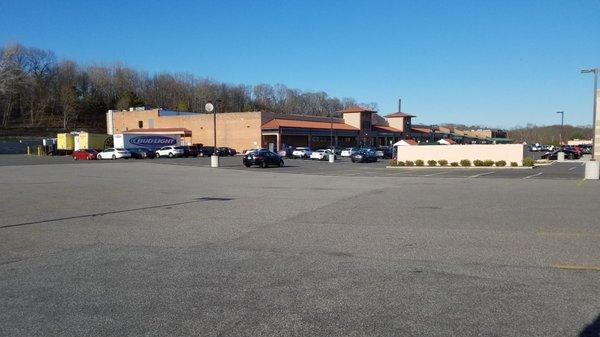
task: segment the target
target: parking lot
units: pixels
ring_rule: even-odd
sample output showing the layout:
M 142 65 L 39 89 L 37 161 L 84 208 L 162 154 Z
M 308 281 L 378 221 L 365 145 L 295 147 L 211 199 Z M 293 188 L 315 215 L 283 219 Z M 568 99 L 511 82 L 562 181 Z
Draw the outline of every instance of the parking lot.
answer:
M 74 161 L 67 157 L 35 157 L 0 155 L 0 336 L 189 336 L 577 336 L 585 331 L 597 332 L 600 319 L 600 223 L 597 202 L 600 198 L 600 181 L 582 181 L 583 167 L 577 161 L 532 169 L 469 168 L 385 169 L 386 162 L 363 164 L 287 160 L 285 168 L 244 168 L 239 157 L 222 159 L 223 169 L 210 169 L 208 157 L 150 160 Z
M 389 164 L 389 160 L 380 160 L 375 163 L 352 163 L 348 158 L 340 158 L 333 164 L 328 162 L 297 159 L 285 159 L 285 166 L 281 168 L 267 168 L 264 173 L 286 173 L 333 176 L 396 177 L 427 177 L 450 178 L 500 178 L 523 179 L 559 179 L 578 180 L 584 177 L 584 161 L 568 161 L 561 163 L 556 162 L 551 165 L 545 165 L 533 168 L 518 168 L 476 167 L 466 168 L 438 167 L 434 168 L 422 167 L 412 167 L 386 168 Z M 109 164 L 113 161 L 73 161 L 69 156 L 53 157 L 44 157 L 17 155 L 2 155 L 0 159 L 0 166 L 13 165 L 62 164 L 70 163 L 85 164 Z M 144 163 L 187 166 L 210 167 L 210 157 L 198 157 L 196 158 L 165 158 L 144 160 Z M 256 167 L 248 168 L 244 167 L 240 156 L 233 157 L 220 157 L 220 167 L 224 169 L 252 170 L 259 171 L 263 170 Z M 135 163 L 135 159 L 117 161 L 123 163 Z

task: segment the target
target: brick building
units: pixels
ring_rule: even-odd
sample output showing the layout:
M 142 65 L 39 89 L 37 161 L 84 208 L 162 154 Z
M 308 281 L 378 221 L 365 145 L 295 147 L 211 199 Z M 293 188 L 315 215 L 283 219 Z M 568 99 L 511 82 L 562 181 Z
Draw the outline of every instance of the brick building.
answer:
M 391 145 L 401 139 L 410 137 L 412 115 L 400 112 L 392 113 L 382 117 L 374 111 L 360 107 L 351 107 L 337 112 L 343 117 L 326 117 L 276 114 L 262 111 L 217 113 L 216 118 L 217 146 L 227 146 L 239 151 L 249 148 L 260 147 L 278 149 L 288 146 L 307 146 L 313 148 L 327 147 L 332 143 L 337 146 L 344 147 L 363 145 Z M 186 144 L 196 144 L 213 145 L 213 115 L 205 113 L 179 112 L 160 109 L 133 108 L 125 111 L 109 110 L 107 114 L 107 134 L 130 133 L 157 133 L 173 131 L 179 133 Z

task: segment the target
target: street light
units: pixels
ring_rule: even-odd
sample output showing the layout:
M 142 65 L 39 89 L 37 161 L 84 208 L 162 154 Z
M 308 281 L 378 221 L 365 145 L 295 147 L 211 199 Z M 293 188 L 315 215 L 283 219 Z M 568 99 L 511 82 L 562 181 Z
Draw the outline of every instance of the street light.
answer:
M 217 154 L 216 131 L 216 103 L 218 103 L 222 101 L 220 100 L 216 100 L 215 105 L 209 100 L 205 105 L 205 110 L 210 113 L 211 111 L 213 114 L 213 143 L 214 147 L 213 154 L 211 157 L 211 167 L 218 167 L 219 165 L 219 158 Z
M 559 139 L 559 145 L 563 145 L 563 140 L 564 122 L 564 111 L 558 111 L 557 114 L 561 114 L 561 129 Z
M 596 107 L 596 101 L 597 89 L 598 75 L 600 71 L 600 68 L 591 68 L 593 69 L 589 69 L 581 70 L 582 75 L 583 74 L 588 73 L 593 73 L 594 75 L 594 81 L 593 104 L 593 125 L 592 130 L 593 134 L 592 143 L 592 161 L 595 160 L 596 142 L 595 143 L 596 133 L 596 118 L 597 114 Z

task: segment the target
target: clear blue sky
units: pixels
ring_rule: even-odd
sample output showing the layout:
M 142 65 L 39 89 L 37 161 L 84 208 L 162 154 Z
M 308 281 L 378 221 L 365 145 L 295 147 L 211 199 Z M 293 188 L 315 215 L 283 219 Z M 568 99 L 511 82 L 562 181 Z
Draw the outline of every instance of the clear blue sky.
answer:
M 362 102 L 377 102 L 382 113 L 397 111 L 397 98 L 402 97 L 404 110 L 418 115 L 415 123 L 449 122 L 508 127 L 529 123 L 544 124 L 560 123 L 556 111 L 564 110 L 567 124 L 591 124 L 592 96 L 592 76 L 579 74 L 580 69 L 600 65 L 600 1 L 550 1 L 426 1 L 312 1 L 308 0 L 276 1 L 153 1 L 149 0 L 115 1 L 55 1 L 1 0 L 0 5 L 0 43 L 15 42 L 55 51 L 59 58 L 71 58 L 83 63 L 108 63 L 119 60 L 130 66 L 153 73 L 163 71 L 186 72 L 231 83 L 281 83 L 304 90 L 322 90 L 339 97 L 353 97 Z

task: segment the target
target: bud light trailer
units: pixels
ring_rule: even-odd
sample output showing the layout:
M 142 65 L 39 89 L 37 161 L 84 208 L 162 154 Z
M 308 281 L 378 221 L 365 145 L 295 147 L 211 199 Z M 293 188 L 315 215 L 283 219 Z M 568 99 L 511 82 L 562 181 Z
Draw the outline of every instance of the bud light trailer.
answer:
M 154 150 L 158 149 L 164 146 L 179 146 L 181 140 L 179 135 L 167 134 L 115 134 L 113 136 L 115 148 L 124 148 L 126 149 L 143 148 Z

